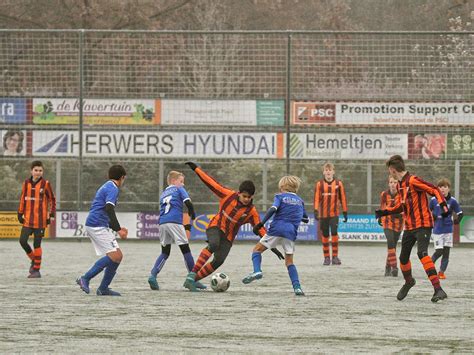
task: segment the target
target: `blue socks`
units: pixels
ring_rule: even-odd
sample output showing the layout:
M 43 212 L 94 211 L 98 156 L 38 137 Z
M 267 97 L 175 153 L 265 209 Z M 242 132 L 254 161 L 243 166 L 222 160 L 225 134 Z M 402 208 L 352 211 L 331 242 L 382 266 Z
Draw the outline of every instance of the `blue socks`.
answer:
M 89 281 L 97 275 L 105 268 L 111 263 L 113 263 L 111 259 L 107 255 L 96 261 L 96 263 L 84 274 L 83 278 Z
M 104 276 L 99 288 L 103 290 L 107 289 L 114 277 L 116 273 L 117 268 L 119 267 L 120 263 L 114 263 L 110 257 L 106 255 L 98 260 L 96 262 L 84 275 L 83 278 L 89 281 L 96 276 L 103 270 L 105 269 Z
M 195 263 L 194 262 L 193 256 L 192 256 L 191 252 L 188 252 L 184 254 L 183 255 L 186 265 L 188 272 L 190 272 L 193 268 Z
M 153 268 L 152 267 L 151 274 L 152 276 L 156 277 L 159 272 L 160 272 L 169 256 L 168 254 L 161 253 L 158 258 L 157 258 Z M 194 261 L 193 264 L 194 266 Z
M 260 252 L 253 252 L 252 255 L 252 260 L 254 271 L 255 272 L 261 272 L 261 268 L 262 256 Z
M 111 261 L 111 263 L 105 269 L 103 278 L 99 287 L 99 289 L 104 290 L 108 289 L 108 288 L 114 277 L 116 273 L 117 268 L 119 267 L 120 263 L 118 263 Z
M 287 266 L 289 276 L 292 283 L 293 287 L 298 286 L 300 286 L 299 278 L 298 277 L 298 273 L 295 265 L 293 264 Z

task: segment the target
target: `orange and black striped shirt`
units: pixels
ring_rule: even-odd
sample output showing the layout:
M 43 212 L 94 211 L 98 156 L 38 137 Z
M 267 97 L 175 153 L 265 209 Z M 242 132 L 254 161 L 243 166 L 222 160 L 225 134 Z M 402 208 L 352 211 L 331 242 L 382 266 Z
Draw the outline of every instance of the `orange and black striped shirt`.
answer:
M 339 202 L 342 206 L 343 212 L 347 213 L 347 203 L 345 190 L 342 181 L 335 179 L 328 183 L 325 179 L 321 179 L 315 184 L 314 203 L 314 207 L 319 213 L 319 218 L 327 218 L 332 217 L 339 216 L 340 212 L 339 207 Z
M 239 200 L 238 192 L 223 186 L 198 167 L 194 170 L 199 177 L 220 200 L 219 203 L 219 211 L 212 219 L 209 224 L 208 228 L 215 227 L 219 228 L 227 237 L 229 241 L 233 242 L 237 234 L 240 227 L 244 224 L 249 223 L 254 226 L 260 222 L 260 218 L 255 206 L 251 203 L 247 205 L 242 204 Z M 264 236 L 266 232 L 264 226 L 260 230 L 260 236 Z
M 427 194 L 435 196 L 439 204 L 446 202 L 440 190 L 435 186 L 414 175 L 412 175 L 407 172 L 400 182 L 398 182 L 398 192 L 401 198 L 399 203 L 392 207 L 387 207 L 386 210 L 393 212 L 403 212 L 404 216 L 404 230 L 412 230 L 424 227 L 429 228 L 433 228 L 433 219 L 432 214 L 429 208 L 429 202 Z
M 402 231 L 403 227 L 403 218 L 401 214 L 395 214 L 391 215 L 385 216 L 381 218 L 383 228 L 392 230 L 398 232 Z M 383 210 L 389 207 L 393 207 L 401 202 L 400 194 L 397 192 L 392 195 L 389 189 L 381 193 L 380 198 L 380 208 Z
M 24 227 L 40 229 L 46 228 L 49 215 L 49 213 L 55 213 L 56 209 L 56 200 L 49 181 L 41 178 L 35 182 L 31 178 L 24 181 L 22 186 L 22 190 L 18 212 L 23 215 L 24 221 L 23 225 Z

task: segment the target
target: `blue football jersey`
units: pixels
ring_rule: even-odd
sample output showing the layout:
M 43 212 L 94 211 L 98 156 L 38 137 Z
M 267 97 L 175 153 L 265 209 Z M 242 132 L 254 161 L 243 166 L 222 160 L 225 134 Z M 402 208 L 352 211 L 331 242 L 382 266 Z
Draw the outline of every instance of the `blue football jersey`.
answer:
M 119 190 L 118 186 L 111 180 L 109 180 L 100 187 L 97 191 L 91 206 L 88 216 L 86 220 L 86 226 L 95 227 L 109 227 L 109 218 L 105 210 L 106 203 L 109 203 L 115 206 L 118 202 Z
M 177 187 L 173 185 L 169 185 L 163 192 L 160 197 L 160 218 L 159 223 L 162 224 L 168 223 L 172 223 L 183 224 L 183 206 L 185 201 L 190 199 L 189 195 L 184 187 Z
M 448 207 L 449 212 L 449 216 L 444 218 L 441 216 L 442 212 L 441 207 L 434 196 L 430 201 L 430 209 L 436 217 L 434 223 L 433 233 L 436 234 L 453 233 L 453 222 L 452 213 L 460 214 L 462 211 L 459 204 L 455 198 L 448 194 L 448 198 L 446 198 L 446 202 Z
M 307 217 L 304 206 L 304 201 L 296 193 L 285 192 L 284 193 L 276 194 L 274 200 L 272 207 L 276 208 L 276 211 L 274 215 L 267 234 L 273 236 L 283 237 L 294 241 L 297 236 L 297 231 L 303 217 Z

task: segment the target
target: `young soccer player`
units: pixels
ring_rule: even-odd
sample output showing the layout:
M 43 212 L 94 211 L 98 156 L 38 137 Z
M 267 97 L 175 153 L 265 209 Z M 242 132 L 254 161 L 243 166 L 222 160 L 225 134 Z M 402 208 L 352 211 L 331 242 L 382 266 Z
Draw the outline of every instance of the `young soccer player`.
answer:
M 42 250 L 41 243 L 47 226 L 55 216 L 56 206 L 56 200 L 50 182 L 47 180 L 43 179 L 44 169 L 41 161 L 33 161 L 31 165 L 31 176 L 23 182 L 21 196 L 18 211 L 18 220 L 22 227 L 20 237 L 20 243 L 29 258 L 31 262 L 28 278 L 41 278 L 40 270 L 42 259 Z M 34 235 L 33 250 L 28 242 L 29 237 L 32 233 Z
M 196 282 L 206 277 L 211 274 L 221 266 L 227 257 L 240 226 L 250 222 L 252 226 L 256 226 L 260 221 L 259 215 L 253 203 L 253 196 L 255 192 L 255 187 L 252 181 L 248 180 L 242 182 L 239 187 L 239 191 L 235 191 L 223 186 L 216 181 L 193 162 L 185 162 L 194 171 L 203 182 L 219 199 L 219 212 L 214 216 L 206 230 L 206 234 L 208 239 L 208 246 L 202 250 L 191 272 L 187 276 L 183 286 L 192 291 L 197 291 Z M 271 249 L 281 260 L 285 257 L 276 249 Z M 259 233 L 260 237 L 265 234 L 265 229 L 261 227 Z M 215 254 L 212 261 L 206 264 L 211 255 Z
M 398 271 L 396 253 L 396 248 L 403 226 L 403 218 L 401 214 L 393 214 L 391 215 L 385 216 L 378 219 L 379 224 L 383 227 L 387 242 L 387 254 L 385 270 L 385 276 L 389 276 L 398 277 Z M 394 177 L 389 177 L 389 189 L 381 193 L 380 198 L 380 209 L 383 210 L 387 207 L 392 207 L 401 203 L 400 196 L 397 190 L 398 181 Z
M 376 219 L 381 217 L 396 213 L 404 212 L 404 231 L 402 241 L 402 247 L 399 258 L 400 262 L 400 266 L 405 280 L 405 283 L 397 294 L 397 299 L 402 300 L 406 297 L 409 291 L 416 283 L 412 275 L 410 259 L 410 254 L 413 247 L 417 242 L 417 254 L 430 281 L 434 289 L 434 294 L 430 301 L 435 303 L 448 297 L 442 288 L 433 262 L 431 258 L 428 254 L 428 247 L 430 240 L 433 224 L 433 217 L 429 207 L 428 199 L 426 193 L 435 196 L 439 204 L 442 211 L 442 216 L 448 216 L 448 210 L 446 202 L 439 189 L 435 186 L 410 173 L 406 170 L 403 158 L 399 155 L 393 155 L 386 163 L 390 176 L 394 177 L 398 182 L 397 188 L 401 198 L 399 203 L 392 207 L 387 206 L 384 210 L 379 209 L 375 211 Z
M 183 207 L 186 205 L 190 219 L 195 220 L 195 213 L 193 205 L 184 185 L 185 176 L 181 172 L 175 171 L 170 171 L 167 177 L 168 186 L 161 195 L 160 200 L 160 225 L 159 229 L 162 248 L 162 252 L 156 260 L 148 280 L 151 290 L 159 290 L 159 285 L 156 278 L 163 267 L 170 254 L 172 243 L 176 243 L 179 247 L 183 255 L 188 272 L 191 271 L 194 265 L 194 260 L 189 245 L 185 228 L 190 230 L 191 224 L 183 226 Z M 207 288 L 198 282 L 195 283 L 198 288 Z
M 323 174 L 324 178 L 320 180 L 315 184 L 314 201 L 314 218 L 319 221 L 320 227 L 322 234 L 322 240 L 324 260 L 323 265 L 330 265 L 331 261 L 329 249 L 329 238 L 331 238 L 332 250 L 332 265 L 340 265 L 341 261 L 338 255 L 338 227 L 340 210 L 339 203 L 342 205 L 344 219 L 342 220 L 347 223 L 347 203 L 345 190 L 342 181 L 335 178 L 335 169 L 333 163 L 326 163 L 323 167 Z
M 305 296 L 301 287 L 296 267 L 293 262 L 294 246 L 297 236 L 297 232 L 300 222 L 308 223 L 309 219 L 305 211 L 304 202 L 297 194 L 302 180 L 295 176 L 285 176 L 279 180 L 279 186 L 280 193 L 275 195 L 273 204 L 267 212 L 263 220 L 253 227 L 254 234 L 258 235 L 265 222 L 274 216 L 267 234 L 259 241 L 253 250 L 252 257 L 254 272 L 245 277 L 242 281 L 245 285 L 264 276 L 261 269 L 262 253 L 269 248 L 274 248 L 278 245 L 281 244 L 285 253 L 285 262 L 295 295 L 300 296 Z
M 109 168 L 108 174 L 109 180 L 102 185 L 97 191 L 86 220 L 86 230 L 98 256 L 102 256 L 85 274 L 77 279 L 76 282 L 85 293 L 90 294 L 90 289 L 89 284 L 91 279 L 98 275 L 101 271 L 105 269 L 103 278 L 95 294 L 101 296 L 122 296 L 119 292 L 113 291 L 109 287 L 123 258 L 123 254 L 116 240 L 115 236 L 110 229 L 118 233 L 121 239 L 126 239 L 128 234 L 128 230 L 120 226 L 115 213 L 115 207 L 117 203 L 119 194 L 119 188 L 123 186 L 126 175 L 125 169 L 120 165 L 114 165 Z
M 458 202 L 450 193 L 450 182 L 446 179 L 442 179 L 436 184 L 445 198 L 448 208 L 448 217 L 443 217 L 440 205 L 435 198 L 432 198 L 429 206 L 435 220 L 433 232 L 433 239 L 435 248 L 435 252 L 431 257 L 434 264 L 438 258 L 442 256 L 440 269 L 438 276 L 441 280 L 446 278 L 445 274 L 449 261 L 450 250 L 453 245 L 453 223 L 457 224 L 463 219 L 463 213 Z M 453 219 L 452 217 L 454 213 L 457 216 Z

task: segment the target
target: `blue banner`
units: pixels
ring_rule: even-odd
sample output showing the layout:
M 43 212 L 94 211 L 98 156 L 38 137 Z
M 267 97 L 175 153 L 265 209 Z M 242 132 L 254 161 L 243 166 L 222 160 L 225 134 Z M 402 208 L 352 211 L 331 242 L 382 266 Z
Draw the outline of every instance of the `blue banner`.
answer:
M 2 98 L 0 98 L 0 123 L 17 124 L 26 123 L 27 119 L 26 103 L 26 99 Z
M 205 240 L 207 239 L 205 231 L 211 220 L 214 216 L 214 214 L 210 214 L 206 215 L 201 215 L 197 216 L 193 223 L 190 240 Z M 298 230 L 298 240 L 307 240 L 317 241 L 316 229 L 317 231 L 317 220 L 315 226 L 315 222 L 314 218 L 310 218 L 310 222 L 307 224 L 301 223 Z M 259 240 L 259 237 L 252 232 L 252 228 L 251 224 L 244 224 L 240 229 L 237 235 L 236 240 Z M 264 225 L 268 230 L 271 220 Z M 260 218 L 263 219 L 265 213 L 260 213 Z
M 347 223 L 344 223 L 342 217 L 339 219 L 338 234 L 341 241 L 385 241 L 386 239 L 382 228 L 378 223 L 376 219 L 373 215 L 364 215 L 349 215 Z M 212 213 L 208 215 L 200 215 L 194 220 L 193 227 L 191 231 L 191 240 L 207 240 L 205 231 L 211 220 L 214 216 Z M 310 241 L 317 241 L 318 222 L 313 219 L 315 218 L 311 218 L 308 224 L 301 223 L 298 230 L 298 236 L 297 240 Z M 253 234 L 251 224 L 246 224 L 241 227 L 237 235 L 236 240 L 253 240 L 257 241 L 259 238 Z M 268 229 L 271 220 L 264 226 Z M 260 218 L 264 217 L 264 213 L 260 213 Z

